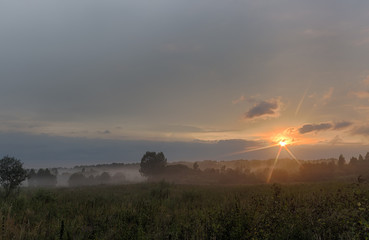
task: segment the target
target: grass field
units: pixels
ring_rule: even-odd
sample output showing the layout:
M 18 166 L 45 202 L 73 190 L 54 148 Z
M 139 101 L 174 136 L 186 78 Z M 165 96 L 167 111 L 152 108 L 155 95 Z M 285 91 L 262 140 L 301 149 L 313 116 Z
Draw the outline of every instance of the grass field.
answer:
M 1 201 L 0 219 L 1 223 L 0 234 L 1 239 L 369 239 L 369 185 L 349 183 L 327 183 L 284 185 L 220 186 L 199 186 L 177 185 L 163 182 L 159 183 L 147 183 L 132 185 L 73 188 L 39 189 L 23 188 L 18 195 Z

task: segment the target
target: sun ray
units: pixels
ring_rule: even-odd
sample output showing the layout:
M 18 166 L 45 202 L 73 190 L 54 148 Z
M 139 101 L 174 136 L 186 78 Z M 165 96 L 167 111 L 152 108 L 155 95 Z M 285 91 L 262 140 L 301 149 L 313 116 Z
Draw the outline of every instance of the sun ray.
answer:
M 284 147 L 280 146 L 279 150 L 275 159 L 272 167 L 270 171 L 269 172 L 267 180 L 267 183 L 269 183 L 271 179 L 271 177 L 273 173 L 274 169 L 276 165 L 282 149 Z
M 269 171 L 268 174 L 267 178 L 266 183 L 269 183 L 278 162 L 282 149 L 285 149 L 290 156 L 294 159 L 299 166 L 302 166 L 301 162 L 297 159 L 293 153 L 288 149 L 287 145 L 291 145 L 294 144 L 300 141 L 295 141 L 295 139 L 292 139 L 288 137 L 282 136 L 277 137 L 279 138 L 274 138 L 274 144 L 262 147 L 248 149 L 241 151 L 230 153 L 223 156 L 229 156 L 246 153 L 260 150 L 272 148 L 278 146 L 279 146 L 279 150 Z
M 243 151 L 244 153 L 249 152 L 261 150 L 271 148 L 277 146 L 278 146 L 278 144 L 275 144 L 271 145 L 263 147 L 251 149 Z
M 284 147 L 286 150 L 295 161 L 301 166 L 301 163 L 300 162 L 294 155 L 287 147 L 288 146 L 284 146 Z
M 274 144 L 272 145 L 271 145 L 263 147 L 250 149 L 236 152 L 231 153 L 226 155 L 227 156 L 237 155 L 239 154 L 251 152 L 255 151 L 259 151 L 260 150 L 272 148 L 279 145 L 280 144 Z
M 299 103 L 295 112 L 295 116 L 297 116 L 299 112 L 303 102 L 304 102 L 304 98 L 305 99 L 308 92 L 310 88 L 310 85 L 305 91 Z

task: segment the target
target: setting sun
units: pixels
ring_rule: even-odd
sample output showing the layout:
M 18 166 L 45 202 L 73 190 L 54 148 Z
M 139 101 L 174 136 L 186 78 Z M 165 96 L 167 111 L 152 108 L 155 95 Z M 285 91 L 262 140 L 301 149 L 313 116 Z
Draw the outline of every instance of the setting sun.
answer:
M 281 147 L 287 146 L 286 145 L 287 143 L 283 140 L 284 141 L 280 141 L 279 144 Z

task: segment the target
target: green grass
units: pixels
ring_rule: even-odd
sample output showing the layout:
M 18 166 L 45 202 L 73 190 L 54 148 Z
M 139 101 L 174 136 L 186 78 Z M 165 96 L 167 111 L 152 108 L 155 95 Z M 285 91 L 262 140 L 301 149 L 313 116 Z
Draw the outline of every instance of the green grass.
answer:
M 0 239 L 369 239 L 369 184 L 329 183 L 285 185 L 223 186 L 198 186 L 176 185 L 162 182 L 156 184 L 150 183 L 131 185 L 49 189 L 22 189 L 19 195 L 7 200 L 0 200 Z

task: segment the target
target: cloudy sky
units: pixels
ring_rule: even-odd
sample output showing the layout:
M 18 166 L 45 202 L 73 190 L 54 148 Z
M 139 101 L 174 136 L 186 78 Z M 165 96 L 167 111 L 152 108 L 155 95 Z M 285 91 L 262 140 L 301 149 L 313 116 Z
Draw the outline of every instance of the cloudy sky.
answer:
M 107 162 L 138 162 L 145 151 L 164 151 L 169 161 L 212 159 L 219 160 L 235 159 L 272 158 L 279 149 L 251 150 L 272 145 L 284 139 L 298 158 L 303 159 L 335 157 L 341 152 L 348 158 L 353 154 L 365 154 L 369 149 L 369 9 L 369 2 L 364 0 L 345 1 L 291 0 L 258 1 L 250 0 L 124 0 L 67 0 L 63 1 L 35 0 L 4 1 L 0 5 L 0 155 L 9 154 L 21 159 L 27 166 L 70 166 L 76 164 Z

